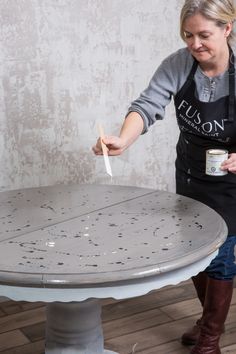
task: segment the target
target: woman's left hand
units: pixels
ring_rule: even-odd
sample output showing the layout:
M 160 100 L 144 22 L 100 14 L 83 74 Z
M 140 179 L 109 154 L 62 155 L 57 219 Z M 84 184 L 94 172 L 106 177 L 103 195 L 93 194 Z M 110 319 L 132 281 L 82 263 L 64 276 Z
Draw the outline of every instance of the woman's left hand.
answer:
M 227 170 L 232 173 L 236 174 L 236 153 L 232 153 L 230 154 L 228 159 L 222 163 L 221 168 L 223 170 Z

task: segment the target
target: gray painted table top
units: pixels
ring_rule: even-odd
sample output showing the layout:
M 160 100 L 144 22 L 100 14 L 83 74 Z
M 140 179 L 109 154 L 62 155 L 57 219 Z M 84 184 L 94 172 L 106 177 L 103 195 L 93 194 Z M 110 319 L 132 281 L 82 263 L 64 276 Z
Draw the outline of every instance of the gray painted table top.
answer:
M 0 284 L 40 287 L 81 287 L 129 281 L 172 271 L 199 260 L 216 251 L 226 238 L 227 228 L 222 218 L 214 211 L 203 204 L 188 198 L 171 193 L 143 188 L 106 185 L 59 185 L 53 186 L 0 192 Z

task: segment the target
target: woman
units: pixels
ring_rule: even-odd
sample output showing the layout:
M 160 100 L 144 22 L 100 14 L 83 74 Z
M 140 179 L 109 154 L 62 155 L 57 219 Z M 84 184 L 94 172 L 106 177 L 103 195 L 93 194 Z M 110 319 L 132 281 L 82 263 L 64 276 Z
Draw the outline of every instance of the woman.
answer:
M 146 90 L 132 103 L 122 127 L 119 137 L 111 136 L 105 137 L 103 141 L 106 145 L 110 155 L 119 155 L 135 141 L 141 133 L 145 133 L 152 124 L 164 117 L 165 106 L 174 98 L 177 120 L 180 130 L 180 134 L 177 146 L 176 171 L 176 193 L 191 197 L 204 203 L 216 210 L 226 221 L 229 234 L 224 244 L 220 247 L 219 254 L 204 271 L 193 277 L 193 282 L 203 309 L 202 317 L 197 322 L 194 327 L 182 336 L 182 343 L 195 345 L 190 353 L 195 354 L 220 354 L 219 341 L 229 309 L 233 290 L 233 279 L 236 272 L 234 249 L 236 245 L 236 220 L 235 216 L 236 208 L 236 116 L 235 93 L 235 57 L 230 45 L 232 38 L 233 23 L 236 17 L 236 11 L 233 4 L 233 0 L 186 0 L 181 12 L 180 23 L 180 34 L 186 44 L 186 48 L 181 49 L 166 58 L 159 67 L 152 78 Z M 229 151 L 229 157 L 222 165 L 222 170 L 229 172 L 225 175 L 216 177 L 205 174 L 206 152 L 210 148 L 225 149 Z M 94 154 L 102 154 L 100 139 L 93 148 Z

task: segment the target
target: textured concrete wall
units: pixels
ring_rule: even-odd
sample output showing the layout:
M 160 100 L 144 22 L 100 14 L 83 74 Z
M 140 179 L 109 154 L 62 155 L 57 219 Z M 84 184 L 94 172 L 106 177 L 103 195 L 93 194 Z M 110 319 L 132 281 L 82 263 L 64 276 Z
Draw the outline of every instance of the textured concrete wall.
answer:
M 107 134 L 117 133 L 130 102 L 144 89 L 157 66 L 166 55 L 183 45 L 178 34 L 179 10 L 183 1 L 143 0 L 0 0 L 0 7 L 0 161 L 1 165 L 0 182 L 0 190 L 63 183 L 101 183 L 128 184 L 174 190 L 174 165 L 177 130 L 172 105 L 167 109 L 166 120 L 159 122 L 146 135 L 141 137 L 123 156 L 111 159 L 114 176 L 112 182 L 105 174 L 103 159 L 94 156 L 90 150 L 97 138 L 97 122 L 101 121 Z

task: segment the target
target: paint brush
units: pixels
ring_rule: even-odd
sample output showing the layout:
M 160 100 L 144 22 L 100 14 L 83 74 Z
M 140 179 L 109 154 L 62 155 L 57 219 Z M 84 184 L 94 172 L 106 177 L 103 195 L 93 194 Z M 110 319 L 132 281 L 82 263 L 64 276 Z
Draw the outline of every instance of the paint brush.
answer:
M 111 167 L 108 155 L 108 150 L 107 146 L 103 143 L 104 133 L 103 128 L 101 124 L 98 125 L 99 132 L 101 143 L 101 145 L 103 153 L 104 161 L 106 169 L 106 171 L 112 178 L 112 174 Z

